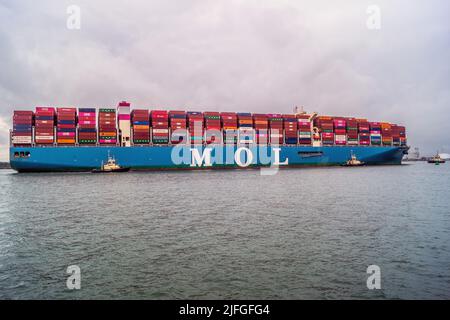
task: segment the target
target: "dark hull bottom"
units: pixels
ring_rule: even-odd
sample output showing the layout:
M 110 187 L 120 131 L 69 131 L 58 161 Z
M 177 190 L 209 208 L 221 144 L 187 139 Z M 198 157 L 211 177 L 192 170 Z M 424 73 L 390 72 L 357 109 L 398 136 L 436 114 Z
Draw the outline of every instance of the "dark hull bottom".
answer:
M 249 165 L 244 167 L 238 165 L 234 159 L 236 147 L 227 148 L 219 147 L 211 151 L 212 159 L 210 165 L 201 159 L 193 165 L 192 151 L 190 147 L 182 147 L 181 158 L 173 155 L 176 147 L 168 146 L 160 147 L 50 147 L 10 148 L 10 159 L 11 167 L 19 172 L 89 172 L 100 167 L 109 155 L 113 156 L 119 165 L 128 168 L 132 171 L 155 171 L 166 170 L 170 171 L 187 170 L 236 169 L 244 169 L 270 167 L 269 163 L 280 163 L 279 168 L 298 168 L 324 166 L 340 166 L 346 163 L 350 158 L 352 153 L 367 165 L 398 165 L 407 151 L 406 147 L 364 147 L 360 146 L 322 147 L 281 146 L 277 148 L 267 147 L 249 147 L 253 159 Z M 248 156 L 245 152 L 240 152 L 240 164 L 245 163 Z M 201 155 L 205 152 L 205 147 L 196 147 Z M 20 157 L 21 154 L 27 154 L 27 157 Z M 227 153 L 232 155 L 230 157 L 226 156 Z
M 171 172 L 204 171 L 210 171 L 247 170 L 257 170 L 263 168 L 269 168 L 269 166 L 249 166 L 244 168 L 236 166 L 216 166 L 212 167 L 202 167 L 198 168 L 186 167 L 180 167 L 172 168 L 168 167 L 154 168 L 135 168 L 124 171 L 120 171 L 117 173 L 132 172 Z M 386 166 L 401 165 L 398 163 L 383 163 L 381 164 L 368 164 L 357 166 L 348 166 L 340 164 L 317 164 L 315 165 L 311 164 L 297 165 L 279 166 L 279 170 L 300 169 L 327 167 L 340 167 L 345 168 L 375 166 Z M 69 168 L 65 168 L 63 169 L 20 169 L 15 171 L 22 173 L 52 173 L 50 172 L 59 173 L 97 173 L 115 173 L 113 172 L 98 172 L 91 169 Z

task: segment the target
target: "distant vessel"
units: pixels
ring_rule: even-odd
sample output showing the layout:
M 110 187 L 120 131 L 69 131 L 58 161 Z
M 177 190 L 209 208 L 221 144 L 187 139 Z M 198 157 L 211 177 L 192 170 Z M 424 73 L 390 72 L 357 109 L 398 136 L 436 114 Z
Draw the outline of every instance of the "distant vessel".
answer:
M 100 169 L 93 169 L 92 172 L 95 173 L 101 173 L 120 172 L 127 172 L 131 169 L 128 167 L 122 167 L 118 165 L 113 157 L 110 157 L 108 154 L 108 159 L 106 163 L 104 164 L 103 165 L 103 161 Z
M 427 163 L 433 163 L 437 165 L 442 164 L 440 163 L 445 163 L 446 161 L 440 157 L 439 153 L 438 153 L 427 161 L 429 162 Z

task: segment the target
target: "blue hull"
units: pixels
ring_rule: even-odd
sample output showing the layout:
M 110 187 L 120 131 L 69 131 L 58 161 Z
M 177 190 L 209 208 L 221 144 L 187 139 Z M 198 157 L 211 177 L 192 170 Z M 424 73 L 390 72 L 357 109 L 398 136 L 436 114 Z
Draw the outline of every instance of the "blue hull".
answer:
M 10 163 L 12 168 L 20 172 L 65 171 L 88 171 L 100 167 L 103 161 L 107 161 L 108 155 L 113 156 L 121 167 L 129 167 L 134 170 L 181 169 L 224 168 L 255 167 L 267 166 L 280 163 L 279 167 L 313 166 L 317 165 L 326 166 L 344 164 L 350 157 L 352 153 L 356 155 L 357 159 L 369 165 L 400 164 L 403 156 L 407 151 L 407 147 L 343 146 L 309 147 L 303 146 L 281 146 L 277 147 L 263 146 L 251 146 L 246 150 L 241 150 L 236 157 L 237 146 L 195 147 L 197 155 L 202 156 L 210 151 L 210 162 L 205 158 L 194 158 L 191 146 L 177 147 L 173 146 L 117 147 L 97 147 L 93 146 L 85 147 L 64 147 L 10 147 Z

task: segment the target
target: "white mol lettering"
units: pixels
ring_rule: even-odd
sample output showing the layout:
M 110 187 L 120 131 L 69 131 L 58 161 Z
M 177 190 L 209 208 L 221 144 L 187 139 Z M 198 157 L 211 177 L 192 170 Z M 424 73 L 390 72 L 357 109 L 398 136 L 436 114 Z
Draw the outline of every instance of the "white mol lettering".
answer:
M 281 149 L 279 148 L 273 148 L 274 154 L 274 161 L 273 165 L 288 165 L 288 157 L 284 162 L 280 162 L 280 153 Z
M 280 156 L 281 148 L 273 148 L 272 157 L 265 158 L 262 154 L 255 156 L 254 152 L 251 148 L 245 147 L 239 147 L 234 151 L 233 148 L 228 148 L 222 149 L 222 147 L 207 147 L 202 152 L 201 148 L 190 148 L 191 157 L 190 162 L 190 167 L 210 167 L 214 164 L 226 164 L 236 164 L 241 167 L 247 167 L 254 163 L 257 164 L 269 164 L 273 167 L 283 165 L 288 165 L 289 162 L 287 157 L 282 163 L 280 160 Z M 172 152 L 172 160 L 177 160 L 176 164 L 182 162 L 181 156 Z M 189 163 L 189 158 L 187 158 L 184 163 Z M 214 156 L 211 154 L 214 148 Z M 260 153 L 261 153 L 263 149 L 259 149 Z M 235 156 L 233 158 L 233 151 Z
M 211 159 L 211 153 L 212 149 L 210 148 L 205 148 L 201 157 L 199 149 L 191 148 L 192 161 L 190 166 L 193 167 L 198 166 L 202 166 L 204 161 L 204 166 L 212 166 Z
M 237 149 L 235 153 L 235 161 L 238 166 L 242 167 L 246 167 L 250 165 L 253 161 L 253 154 L 251 150 L 247 148 L 243 147 L 241 147 Z M 246 154 L 246 161 L 243 163 L 241 160 L 241 153 L 244 151 Z

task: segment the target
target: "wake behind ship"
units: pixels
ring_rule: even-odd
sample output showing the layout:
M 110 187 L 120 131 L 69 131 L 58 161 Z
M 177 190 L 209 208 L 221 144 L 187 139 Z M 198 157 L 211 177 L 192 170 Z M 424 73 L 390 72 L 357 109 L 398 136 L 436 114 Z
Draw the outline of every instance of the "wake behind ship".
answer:
M 293 114 L 261 114 L 222 112 L 195 112 L 137 109 L 131 111 L 129 102 L 120 102 L 118 107 L 105 109 L 36 107 L 36 111 L 14 111 L 11 135 L 10 158 L 11 167 L 20 172 L 47 171 L 90 171 L 98 168 L 112 155 L 120 165 L 135 170 L 237 168 L 262 167 L 286 167 L 343 165 L 353 156 L 368 165 L 399 164 L 407 150 L 405 127 L 385 122 L 370 122 L 364 118 L 322 116 L 301 112 Z

